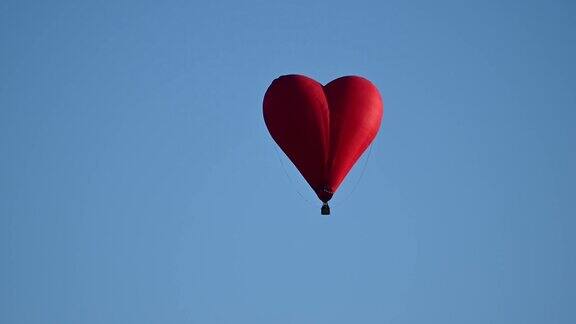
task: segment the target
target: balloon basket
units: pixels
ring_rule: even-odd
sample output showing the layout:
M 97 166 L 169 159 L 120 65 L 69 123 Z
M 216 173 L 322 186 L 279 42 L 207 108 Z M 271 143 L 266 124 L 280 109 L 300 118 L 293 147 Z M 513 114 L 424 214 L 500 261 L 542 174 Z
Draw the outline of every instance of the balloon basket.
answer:
M 328 204 L 327 203 L 323 203 L 323 206 L 321 208 L 321 215 L 330 215 L 330 208 Z

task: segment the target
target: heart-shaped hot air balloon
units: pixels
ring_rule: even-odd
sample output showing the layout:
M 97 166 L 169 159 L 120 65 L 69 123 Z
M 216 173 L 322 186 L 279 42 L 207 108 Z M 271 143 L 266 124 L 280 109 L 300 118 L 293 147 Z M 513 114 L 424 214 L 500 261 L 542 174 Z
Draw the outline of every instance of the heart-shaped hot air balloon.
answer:
M 315 80 L 302 75 L 285 75 L 274 80 L 267 90 L 263 102 L 263 114 L 266 125 L 272 137 L 293 163 L 312 188 L 323 203 L 322 214 L 330 214 L 328 202 L 353 166 L 375 137 L 380 127 L 383 115 L 383 102 L 377 88 L 367 79 L 357 76 L 346 76 L 333 80 L 324 86 Z

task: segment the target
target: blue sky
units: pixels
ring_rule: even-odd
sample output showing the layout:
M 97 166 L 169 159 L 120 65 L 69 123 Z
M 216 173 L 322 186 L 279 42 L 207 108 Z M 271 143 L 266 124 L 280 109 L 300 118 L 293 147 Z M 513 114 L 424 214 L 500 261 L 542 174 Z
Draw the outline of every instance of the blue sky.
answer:
M 163 1 L 0 1 L 0 323 L 575 323 L 575 240 L 576 90 L 576 6 L 570 1 L 322 1 L 311 3 L 307 1 Z M 331 217 L 321 217 L 314 195 L 282 154 L 288 178 L 262 119 L 262 98 L 269 83 L 278 75 L 302 73 L 324 83 L 349 73 L 364 76 L 377 85 L 385 100 L 384 120 L 363 175 L 356 166 L 333 200 Z

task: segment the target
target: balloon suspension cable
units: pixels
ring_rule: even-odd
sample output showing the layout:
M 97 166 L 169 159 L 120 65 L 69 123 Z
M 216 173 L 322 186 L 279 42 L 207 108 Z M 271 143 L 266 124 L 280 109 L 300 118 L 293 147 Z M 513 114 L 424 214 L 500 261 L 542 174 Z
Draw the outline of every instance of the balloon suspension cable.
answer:
M 374 144 L 370 144 L 368 151 L 359 176 L 352 189 L 343 199 L 338 201 L 335 204 L 333 201 L 333 205 L 337 205 L 339 206 L 349 200 L 352 195 L 356 190 L 365 173 L 368 163 L 369 160 L 371 156 L 372 150 Z
M 296 185 L 292 178 L 289 174 L 284 163 L 282 159 L 281 153 L 277 147 L 275 147 L 275 150 L 277 154 L 278 160 L 279 160 L 283 170 L 290 183 L 295 189 L 295 190 L 300 197 L 301 198 L 310 205 L 313 206 L 318 206 L 314 204 L 303 195 L 296 187 Z

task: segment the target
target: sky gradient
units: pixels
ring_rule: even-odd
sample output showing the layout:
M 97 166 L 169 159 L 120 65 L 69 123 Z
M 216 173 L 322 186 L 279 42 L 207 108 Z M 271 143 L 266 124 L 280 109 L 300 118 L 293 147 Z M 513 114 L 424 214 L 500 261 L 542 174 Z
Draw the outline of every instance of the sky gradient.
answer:
M 576 323 L 575 197 L 576 166 L 576 5 L 571 1 L 260 1 L 0 1 L 0 323 L 255 323 Z M 262 97 L 271 81 L 282 74 L 301 73 L 325 83 L 344 75 L 361 75 L 371 80 L 384 96 L 384 119 L 361 178 L 364 155 L 334 198 L 331 217 L 319 216 L 320 203 L 270 137 L 262 119 Z

